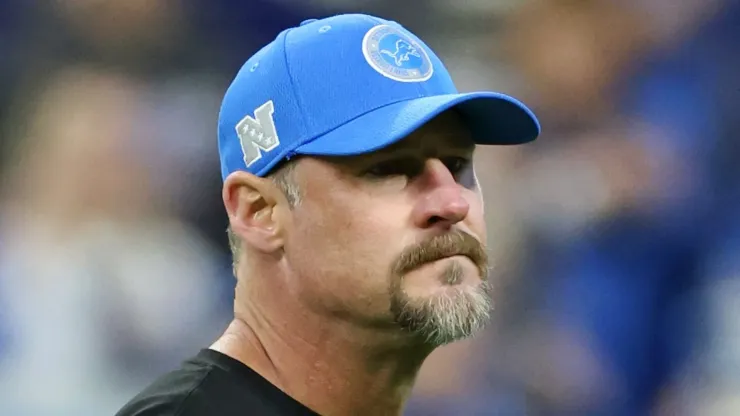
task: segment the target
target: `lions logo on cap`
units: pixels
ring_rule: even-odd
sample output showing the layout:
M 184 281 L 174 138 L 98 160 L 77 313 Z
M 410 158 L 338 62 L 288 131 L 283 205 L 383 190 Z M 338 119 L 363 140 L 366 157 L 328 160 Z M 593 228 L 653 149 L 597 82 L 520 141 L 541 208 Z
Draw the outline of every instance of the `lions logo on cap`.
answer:
M 364 37 L 362 47 L 364 56 L 371 67 L 381 74 L 391 79 L 402 82 L 419 82 L 428 80 L 432 76 L 433 67 L 424 47 L 400 30 L 388 25 L 378 25 L 369 30 Z

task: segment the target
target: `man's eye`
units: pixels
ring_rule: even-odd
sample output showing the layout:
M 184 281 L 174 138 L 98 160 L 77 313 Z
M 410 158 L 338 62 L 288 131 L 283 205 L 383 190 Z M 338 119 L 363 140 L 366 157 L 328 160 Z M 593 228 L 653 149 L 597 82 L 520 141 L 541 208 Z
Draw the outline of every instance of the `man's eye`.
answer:
M 410 158 L 403 158 L 384 161 L 373 165 L 363 172 L 363 176 L 375 179 L 387 178 L 399 176 L 403 176 L 412 179 L 422 174 L 425 164 L 423 160 Z M 471 171 L 472 161 L 463 157 L 450 157 L 441 159 L 446 167 L 455 178 L 462 183 L 467 176 L 467 173 Z
M 455 176 L 461 173 L 467 169 L 471 165 L 471 161 L 465 158 L 461 157 L 450 157 L 442 160 L 445 165 L 450 172 Z
M 423 164 L 412 159 L 401 159 L 397 160 L 390 160 L 378 163 L 372 166 L 368 169 L 364 171 L 363 175 L 374 178 L 382 178 L 396 176 L 402 176 L 413 177 L 418 175 L 423 170 Z
M 443 162 L 447 168 L 455 178 L 458 183 L 464 187 L 470 189 L 475 189 L 478 185 L 474 172 L 472 160 L 464 157 L 452 157 L 443 159 Z

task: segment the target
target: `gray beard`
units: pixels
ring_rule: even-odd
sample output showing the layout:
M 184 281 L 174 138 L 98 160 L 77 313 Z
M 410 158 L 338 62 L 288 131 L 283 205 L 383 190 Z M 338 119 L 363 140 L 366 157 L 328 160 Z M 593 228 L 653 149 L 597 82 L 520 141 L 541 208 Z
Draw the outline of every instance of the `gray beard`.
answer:
M 391 311 L 397 323 L 406 331 L 421 338 L 426 344 L 436 347 L 471 337 L 485 327 L 489 320 L 492 304 L 490 296 L 491 286 L 484 278 L 477 287 L 461 286 L 447 288 L 445 293 L 417 299 L 409 298 L 401 287 L 401 278 L 394 280 L 394 284 L 391 288 Z M 454 285 L 458 283 L 464 272 L 461 265 L 457 262 L 452 262 L 440 277 L 443 284 Z

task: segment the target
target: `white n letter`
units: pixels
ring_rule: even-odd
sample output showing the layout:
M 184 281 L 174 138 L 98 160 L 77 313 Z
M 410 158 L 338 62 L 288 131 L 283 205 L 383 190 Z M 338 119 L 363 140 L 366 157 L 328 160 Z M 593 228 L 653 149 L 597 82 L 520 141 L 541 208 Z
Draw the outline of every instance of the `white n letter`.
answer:
M 269 152 L 274 149 L 280 144 L 273 118 L 274 108 L 273 101 L 269 100 L 254 111 L 254 118 L 247 114 L 236 126 L 236 131 L 241 143 L 244 156 L 244 161 L 247 167 L 251 165 L 262 157 L 261 151 Z

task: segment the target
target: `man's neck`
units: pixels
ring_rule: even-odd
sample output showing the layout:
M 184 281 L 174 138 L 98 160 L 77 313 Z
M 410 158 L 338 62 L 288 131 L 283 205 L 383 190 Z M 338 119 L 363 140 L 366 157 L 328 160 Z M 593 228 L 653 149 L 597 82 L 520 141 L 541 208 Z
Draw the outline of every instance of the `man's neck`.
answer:
M 335 325 L 328 325 L 318 317 L 301 314 L 286 314 L 284 303 L 280 312 L 272 310 L 275 314 L 267 314 L 258 307 L 251 307 L 247 310 L 237 310 L 236 317 L 224 334 L 211 348 L 244 363 L 287 394 L 322 415 L 401 415 L 405 401 L 411 393 L 416 376 L 424 360 L 432 349 L 421 345 L 393 345 L 387 342 L 383 345 L 368 333 Z M 303 315 L 301 320 L 283 318 Z

